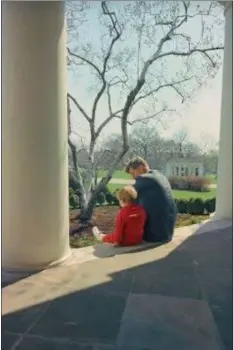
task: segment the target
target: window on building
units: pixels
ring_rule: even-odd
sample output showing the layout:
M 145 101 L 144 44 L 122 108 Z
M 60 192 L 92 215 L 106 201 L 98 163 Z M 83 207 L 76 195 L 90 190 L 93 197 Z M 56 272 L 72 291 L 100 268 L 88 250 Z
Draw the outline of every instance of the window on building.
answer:
M 179 173 L 179 167 L 176 167 L 176 176 L 177 176 L 181 175 Z
M 197 166 L 195 169 L 195 176 L 199 176 L 199 168 Z
M 187 166 L 185 169 L 185 176 L 188 176 L 189 174 L 189 168 Z
M 180 176 L 184 176 L 185 172 L 184 174 L 184 168 L 185 167 L 181 166 Z

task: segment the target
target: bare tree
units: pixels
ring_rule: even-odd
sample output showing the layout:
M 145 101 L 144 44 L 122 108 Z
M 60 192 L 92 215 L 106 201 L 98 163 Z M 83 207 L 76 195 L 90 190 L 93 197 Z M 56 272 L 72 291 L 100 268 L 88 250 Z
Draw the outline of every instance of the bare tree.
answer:
M 207 155 L 211 150 L 215 150 L 217 147 L 217 142 L 214 137 L 206 132 L 202 132 L 200 136 L 199 145 L 201 152 L 203 156 Z
M 130 147 L 133 153 L 142 157 L 147 160 L 150 165 L 151 165 L 153 158 L 153 163 L 154 163 L 160 150 L 161 143 L 161 139 L 159 135 L 158 131 L 155 126 L 151 126 L 147 124 L 142 124 L 140 123 L 135 125 L 135 127 L 131 130 L 130 137 Z
M 218 150 L 216 149 L 212 149 L 214 150 L 211 150 L 207 153 L 205 155 L 203 160 L 204 164 L 204 169 L 206 174 L 215 174 L 217 177 L 218 161 Z
M 181 157 L 184 155 L 184 144 L 188 142 L 188 138 L 189 136 L 188 131 L 184 128 L 183 128 L 179 130 L 173 135 L 173 138 L 175 142 L 178 146 L 177 154 Z
M 99 12 L 97 18 L 99 22 L 99 45 L 87 38 L 85 42 L 80 42 L 82 25 L 74 20 L 78 2 L 69 2 L 68 12 L 69 24 L 69 36 L 67 52 L 69 67 L 80 74 L 83 69 L 84 75 L 88 75 L 87 84 L 91 84 L 89 91 L 93 98 L 92 105 L 85 106 L 77 97 L 70 93 L 67 94 L 70 115 L 72 105 L 88 126 L 90 134 L 87 151 L 89 164 L 88 168 L 86 185 L 84 186 L 77 158 L 77 152 L 70 136 L 69 143 L 74 158 L 75 174 L 79 182 L 82 193 L 82 208 L 80 216 L 83 220 L 89 220 L 98 194 L 108 183 L 114 171 L 129 149 L 128 127 L 137 121 L 154 120 L 175 112 L 166 97 L 166 92 L 169 88 L 183 103 L 192 97 L 195 91 L 217 72 L 220 64 L 223 46 L 221 37 L 215 35 L 216 28 L 220 29 L 222 25 L 222 11 L 215 2 L 203 2 L 203 4 L 182 0 L 184 1 L 137 1 L 126 4 L 102 1 L 95 3 L 89 3 L 89 9 L 82 10 L 88 22 L 87 27 L 92 25 L 94 10 Z M 93 184 L 96 169 L 95 152 L 102 134 L 113 120 L 119 120 L 121 127 L 121 149 L 114 154 L 109 169 L 98 184 Z M 99 119 L 100 104 L 107 106 L 108 113 Z M 189 26 L 197 26 L 198 23 L 198 35 L 191 35 Z M 71 3 L 76 3 L 74 9 Z M 93 12 L 90 16 L 89 10 Z

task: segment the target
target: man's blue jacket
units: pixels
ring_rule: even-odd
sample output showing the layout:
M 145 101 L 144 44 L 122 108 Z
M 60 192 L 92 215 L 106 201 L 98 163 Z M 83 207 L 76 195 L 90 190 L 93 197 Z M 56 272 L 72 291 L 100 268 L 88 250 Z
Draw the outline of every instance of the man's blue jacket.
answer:
M 150 171 L 147 173 L 136 177 L 134 186 L 138 194 L 137 202 L 145 209 L 147 215 L 147 219 L 144 230 L 144 235 L 143 239 L 148 242 L 165 242 L 171 240 L 174 232 L 177 213 L 177 208 L 172 195 L 172 191 L 169 182 L 164 175 L 163 175 L 158 171 Z

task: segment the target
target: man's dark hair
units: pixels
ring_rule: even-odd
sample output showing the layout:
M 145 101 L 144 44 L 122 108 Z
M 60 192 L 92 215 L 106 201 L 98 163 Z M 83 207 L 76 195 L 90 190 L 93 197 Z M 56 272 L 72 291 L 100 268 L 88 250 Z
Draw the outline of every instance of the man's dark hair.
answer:
M 131 169 L 135 169 L 134 170 L 138 168 L 138 167 L 142 165 L 147 166 L 147 162 L 142 158 L 138 156 L 133 158 L 127 163 L 127 165 L 125 167 L 125 172 L 128 173 L 129 173 L 130 168 Z

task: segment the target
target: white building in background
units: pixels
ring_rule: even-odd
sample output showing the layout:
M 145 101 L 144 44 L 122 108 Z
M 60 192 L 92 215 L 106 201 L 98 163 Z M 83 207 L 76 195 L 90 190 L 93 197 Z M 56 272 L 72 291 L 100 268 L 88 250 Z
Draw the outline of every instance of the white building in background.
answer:
M 204 176 L 204 168 L 203 161 L 199 158 L 171 158 L 171 159 L 167 161 L 165 168 L 165 176 L 169 178 L 169 177 L 176 176 L 180 177 L 181 176 Z

